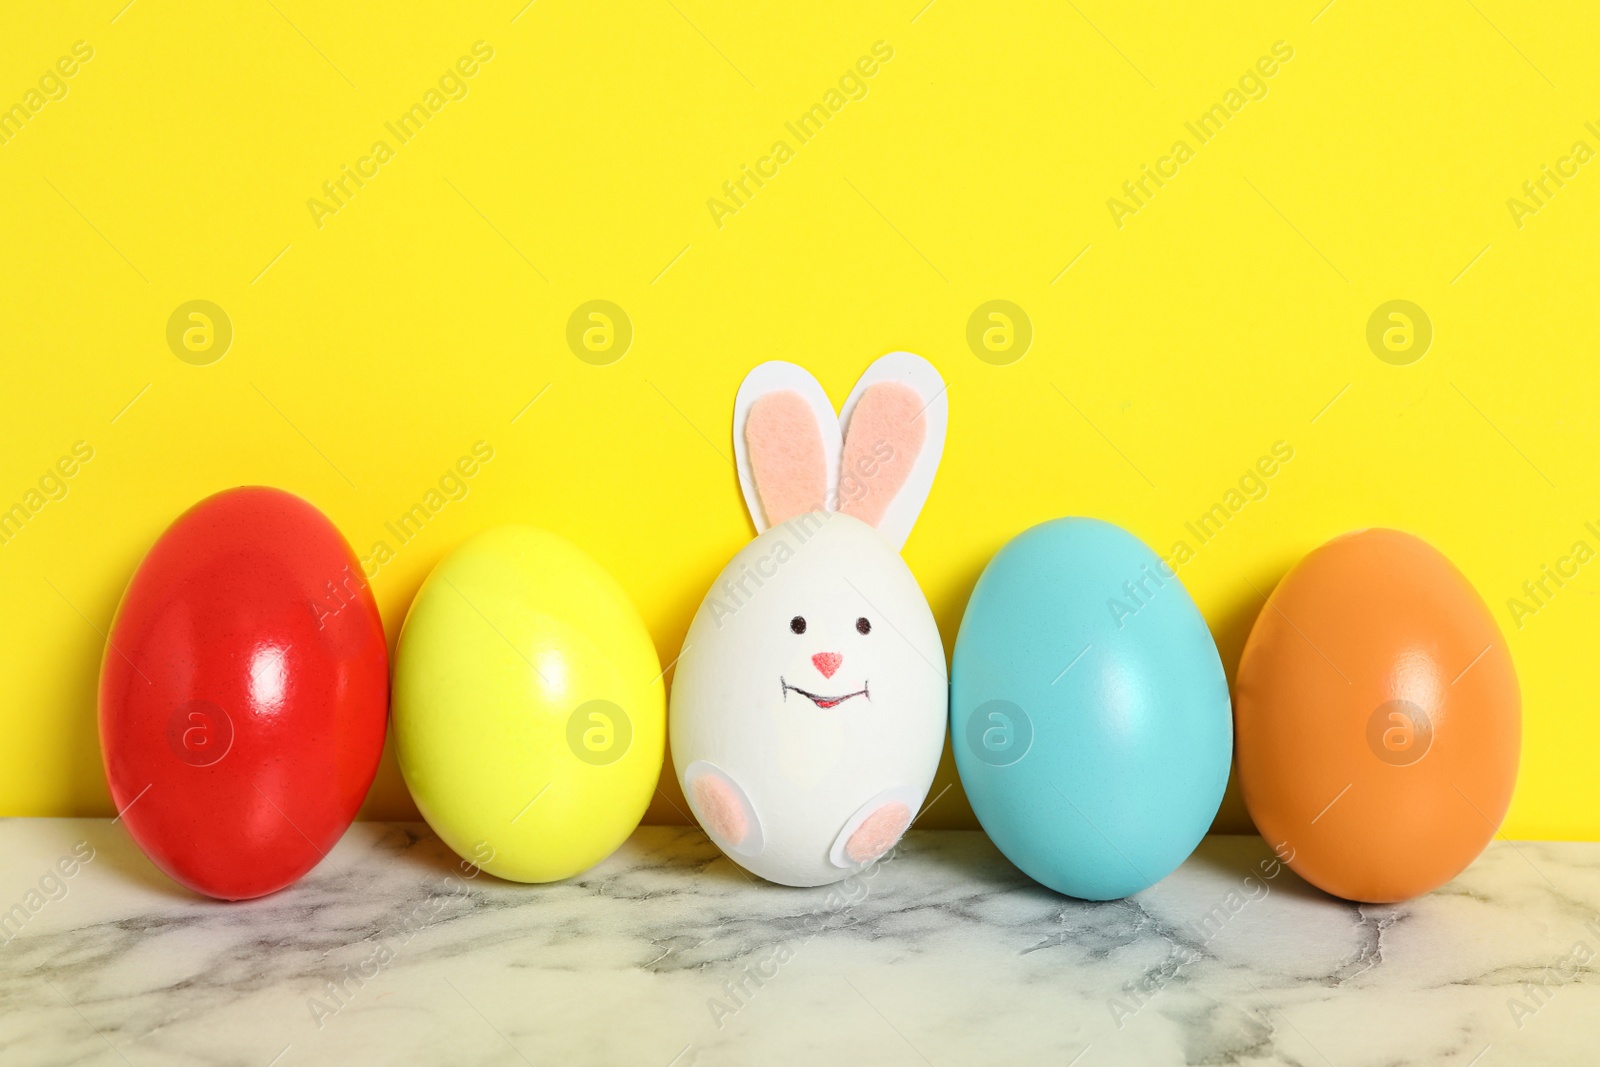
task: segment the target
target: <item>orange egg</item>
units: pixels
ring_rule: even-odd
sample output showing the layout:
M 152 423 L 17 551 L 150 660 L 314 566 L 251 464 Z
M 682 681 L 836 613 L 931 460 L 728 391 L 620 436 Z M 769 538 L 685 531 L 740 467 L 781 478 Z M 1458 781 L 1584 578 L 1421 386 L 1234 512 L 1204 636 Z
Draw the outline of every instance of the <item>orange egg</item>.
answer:
M 1509 648 L 1488 609 L 1466 578 L 1441 553 L 1413 535 L 1375 528 L 1336 538 L 1309 554 L 1282 579 L 1255 621 L 1237 673 L 1235 705 L 1237 771 L 1245 803 L 1267 844 L 1299 875 L 1329 893 L 1360 902 L 1394 902 L 1423 894 L 1445 883 L 1469 865 L 1490 841 L 1509 807 L 1520 751 L 1520 693 Z

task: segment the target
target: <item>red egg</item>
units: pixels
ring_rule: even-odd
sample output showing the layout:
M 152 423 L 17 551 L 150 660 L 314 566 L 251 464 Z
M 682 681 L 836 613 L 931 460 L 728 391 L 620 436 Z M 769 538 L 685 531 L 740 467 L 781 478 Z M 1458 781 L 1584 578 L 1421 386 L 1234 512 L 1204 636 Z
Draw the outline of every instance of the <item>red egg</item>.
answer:
M 102 665 L 99 694 L 100 737 L 111 795 L 122 820 L 145 855 L 177 882 L 214 898 L 243 899 L 268 894 L 294 882 L 318 863 L 353 821 L 375 774 L 384 742 L 388 701 L 387 651 L 381 619 L 358 560 L 333 524 L 310 503 L 275 488 L 243 487 L 209 497 L 182 514 L 152 547 L 129 584 L 114 619 Z

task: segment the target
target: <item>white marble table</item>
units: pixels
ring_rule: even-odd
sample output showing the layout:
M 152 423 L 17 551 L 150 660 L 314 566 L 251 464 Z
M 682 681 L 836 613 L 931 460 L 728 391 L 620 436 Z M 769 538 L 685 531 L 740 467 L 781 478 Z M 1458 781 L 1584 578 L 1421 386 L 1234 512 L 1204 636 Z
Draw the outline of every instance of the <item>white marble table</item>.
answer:
M 322 866 L 289 891 L 242 905 L 203 900 L 175 886 L 140 856 L 123 829 L 104 820 L 0 820 L 0 908 L 12 909 L 0 942 L 0 1063 L 9 1064 L 549 1064 L 1026 1064 L 1451 1064 L 1600 1064 L 1600 844 L 1499 843 L 1450 886 L 1411 904 L 1363 908 L 1326 898 L 1284 870 L 1267 879 L 1271 855 L 1255 837 L 1214 837 L 1173 877 L 1127 901 L 1085 905 L 1032 885 L 975 832 L 919 832 L 869 875 L 831 889 L 795 890 L 753 883 L 693 829 L 648 827 L 587 877 L 542 888 L 460 876 L 456 860 L 423 825 L 357 824 Z

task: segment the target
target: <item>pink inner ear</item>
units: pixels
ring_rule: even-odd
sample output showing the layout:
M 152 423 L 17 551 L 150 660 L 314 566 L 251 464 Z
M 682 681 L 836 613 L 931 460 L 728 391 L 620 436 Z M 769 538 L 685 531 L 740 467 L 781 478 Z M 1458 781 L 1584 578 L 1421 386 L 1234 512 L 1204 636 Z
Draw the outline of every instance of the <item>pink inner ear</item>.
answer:
M 749 407 L 745 428 L 748 457 L 768 526 L 775 526 L 790 519 L 825 507 L 827 472 L 825 452 L 816 414 L 805 398 L 791 389 L 762 395 Z
M 856 401 L 843 449 L 839 485 L 839 510 L 876 527 L 906 481 L 925 439 L 925 421 L 920 417 L 925 403 L 917 392 L 901 382 L 880 382 L 869 387 Z

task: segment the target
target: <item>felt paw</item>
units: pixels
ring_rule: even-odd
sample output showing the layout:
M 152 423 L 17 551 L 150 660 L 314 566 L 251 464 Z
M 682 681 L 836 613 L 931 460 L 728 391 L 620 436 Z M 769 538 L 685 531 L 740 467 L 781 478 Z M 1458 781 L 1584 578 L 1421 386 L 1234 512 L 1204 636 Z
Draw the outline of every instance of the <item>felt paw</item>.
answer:
M 698 778 L 692 786 L 695 804 L 708 828 L 718 837 L 736 846 L 744 841 L 750 830 L 749 821 L 734 788 L 730 782 L 715 774 L 704 774 Z
M 854 865 L 861 865 L 876 859 L 885 853 L 897 843 L 909 825 L 912 813 L 904 803 L 893 802 L 877 808 L 847 839 L 844 850 L 846 856 Z
M 830 850 L 830 859 L 837 866 L 843 868 L 859 867 L 879 859 L 896 845 L 909 827 L 914 813 L 921 802 L 922 792 L 906 787 L 896 787 L 884 791 L 865 804 L 847 821 Z
M 698 821 L 720 846 L 744 856 L 754 856 L 762 850 L 763 838 L 761 826 L 749 797 L 730 775 L 706 761 L 695 761 L 684 773 L 685 792 Z

